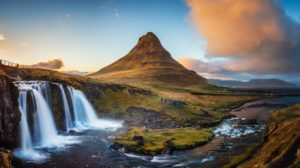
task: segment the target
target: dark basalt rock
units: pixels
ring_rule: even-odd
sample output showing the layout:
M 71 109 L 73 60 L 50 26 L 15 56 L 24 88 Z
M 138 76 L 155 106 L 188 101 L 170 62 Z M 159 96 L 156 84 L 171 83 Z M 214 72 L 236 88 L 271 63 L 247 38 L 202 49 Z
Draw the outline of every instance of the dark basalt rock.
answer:
M 19 110 L 18 97 L 18 90 L 7 76 L 2 75 L 1 77 L 0 75 L 0 146 L 9 148 L 14 147 L 18 144 L 19 126 L 20 121 L 21 117 L 21 114 Z

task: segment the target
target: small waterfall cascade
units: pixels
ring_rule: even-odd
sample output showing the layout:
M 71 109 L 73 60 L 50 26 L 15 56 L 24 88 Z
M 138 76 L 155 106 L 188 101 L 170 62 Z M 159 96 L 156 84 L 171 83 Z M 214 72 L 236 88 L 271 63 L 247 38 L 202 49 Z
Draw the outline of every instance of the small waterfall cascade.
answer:
M 67 87 L 67 88 L 72 98 L 72 103 L 74 111 L 74 122 L 75 128 L 80 129 L 84 128 L 105 129 L 116 129 L 122 127 L 122 122 L 103 119 L 99 119 L 96 113 L 96 112 L 91 104 L 88 100 L 83 92 L 74 88 L 70 86 Z
M 93 127 L 98 122 L 98 118 L 95 111 L 90 103 L 87 99 L 83 92 L 74 88 L 70 86 L 68 86 L 68 89 L 72 97 L 72 100 L 74 112 L 74 116 L 75 120 L 74 122 L 77 127 L 86 126 L 91 126 Z
M 63 101 L 64 111 L 65 115 L 66 129 L 68 131 L 72 129 L 74 127 L 73 124 L 71 116 L 70 108 L 67 100 L 66 94 L 64 88 L 62 84 L 60 84 L 59 87 Z

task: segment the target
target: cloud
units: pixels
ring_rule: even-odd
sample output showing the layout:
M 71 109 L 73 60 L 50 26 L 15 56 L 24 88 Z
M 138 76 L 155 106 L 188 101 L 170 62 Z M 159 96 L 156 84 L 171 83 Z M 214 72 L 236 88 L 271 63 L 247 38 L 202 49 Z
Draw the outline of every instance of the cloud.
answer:
M 296 21 L 287 16 L 277 1 L 271 0 L 253 0 L 249 1 L 239 0 L 186 0 L 187 3 L 190 8 L 190 16 L 193 22 L 196 26 L 201 34 L 207 39 L 207 54 L 211 57 L 222 57 L 229 58 L 233 61 L 224 65 L 228 71 L 239 72 L 262 73 L 293 73 L 300 72 L 300 24 Z
M 183 57 L 178 60 L 178 62 L 181 64 L 186 68 L 192 70 L 205 77 L 206 78 L 216 78 L 227 79 L 231 79 L 231 78 L 227 76 L 230 72 L 231 71 L 226 70 L 225 66 L 224 68 L 224 63 L 220 61 L 217 61 L 205 62 L 198 59 L 185 57 Z
M 0 41 L 2 41 L 6 40 L 5 36 L 2 34 L 0 34 Z
M 40 62 L 36 64 L 30 65 L 27 67 L 35 68 L 48 69 L 53 70 L 57 70 L 63 67 L 64 67 L 64 65 L 63 61 L 59 58 L 55 58 L 51 59 L 45 62 Z

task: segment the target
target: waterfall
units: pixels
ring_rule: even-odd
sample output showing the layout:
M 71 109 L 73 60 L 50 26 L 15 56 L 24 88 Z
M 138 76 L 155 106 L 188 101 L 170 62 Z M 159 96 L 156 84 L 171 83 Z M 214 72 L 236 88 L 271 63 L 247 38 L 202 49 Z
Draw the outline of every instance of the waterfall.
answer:
M 71 115 L 69 106 L 66 96 L 63 86 L 63 85 L 60 84 L 59 87 L 61 92 L 62 100 L 63 98 L 64 111 L 65 115 L 66 129 L 68 131 L 73 128 L 73 125 Z
M 72 87 L 68 86 L 68 89 L 72 97 L 72 100 L 74 112 L 74 117 L 76 126 L 92 126 L 93 124 L 93 123 L 97 122 L 98 117 L 97 116 L 95 111 L 91 105 L 88 101 L 84 94 L 79 90 L 77 90 Z
M 68 85 L 68 89 L 72 98 L 73 107 L 74 111 L 75 125 L 78 128 L 87 127 L 105 129 L 109 128 L 112 129 L 116 129 L 122 127 L 122 123 L 115 121 L 114 121 L 99 119 L 94 109 L 91 104 L 88 100 L 83 92 L 74 88 Z
M 51 100 L 51 92 L 49 83 L 42 81 L 22 81 L 14 83 L 19 89 L 19 96 L 18 100 L 19 104 L 19 108 L 22 114 L 20 126 L 20 144 L 21 148 L 15 152 L 16 156 L 28 160 L 37 161 L 46 159 L 48 156 L 43 149 L 45 148 L 52 147 L 58 148 L 68 144 L 80 143 L 75 136 L 63 136 L 58 134 L 55 123 L 52 111 L 50 107 L 53 106 Z M 58 84 L 64 108 L 66 126 L 67 130 L 74 129 L 81 130 L 95 128 L 108 129 L 116 129 L 122 126 L 121 122 L 106 120 L 102 120 L 98 118 L 94 109 L 87 99 L 84 93 L 69 86 L 66 87 L 69 92 L 71 97 L 71 102 L 68 101 L 64 87 L 60 84 Z M 32 100 L 33 104 L 32 104 L 34 112 L 30 113 L 28 112 L 27 101 L 28 97 Z M 33 114 L 29 117 L 34 119 L 32 125 L 28 124 L 28 114 Z M 69 105 L 71 103 L 73 107 L 74 121 L 72 121 L 71 112 Z M 33 126 L 33 137 L 31 134 L 29 126 Z
M 18 99 L 20 108 L 19 106 L 19 108 L 22 116 L 21 119 L 21 125 L 20 123 L 21 130 L 20 135 L 21 133 L 21 149 L 25 154 L 26 152 L 28 153 L 32 151 L 33 151 L 32 140 L 28 124 L 27 119 L 27 93 L 26 91 L 22 91 L 19 93 L 19 97 Z
M 58 136 L 52 113 L 45 99 L 43 98 L 42 93 L 34 89 L 32 90 L 36 105 L 37 123 L 37 127 L 35 131 L 37 132 L 39 136 L 37 140 L 39 146 L 50 146 L 54 144 L 54 142 L 56 142 Z

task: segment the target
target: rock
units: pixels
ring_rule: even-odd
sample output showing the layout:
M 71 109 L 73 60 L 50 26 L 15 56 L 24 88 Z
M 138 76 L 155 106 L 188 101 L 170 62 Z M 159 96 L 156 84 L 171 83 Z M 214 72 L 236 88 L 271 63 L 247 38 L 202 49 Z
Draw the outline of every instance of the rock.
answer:
M 239 123 L 239 124 L 244 125 L 258 125 L 259 124 L 257 120 L 255 119 L 247 119 L 245 120 L 241 120 Z
M 11 166 L 12 152 L 9 150 L 7 150 L 3 148 L 0 148 L 0 167 L 3 168 L 13 168 L 12 164 Z
M 141 146 L 139 145 L 144 145 L 144 140 L 143 136 L 139 136 L 135 135 L 136 136 L 133 136 L 132 140 L 135 141 L 137 141 L 137 145 L 138 145 Z
M 18 142 L 19 132 L 19 123 L 21 118 L 21 114 L 19 110 L 18 99 L 18 90 L 7 76 L 1 75 L 0 76 L 0 146 L 5 147 L 9 147 L 9 148 L 17 146 Z

